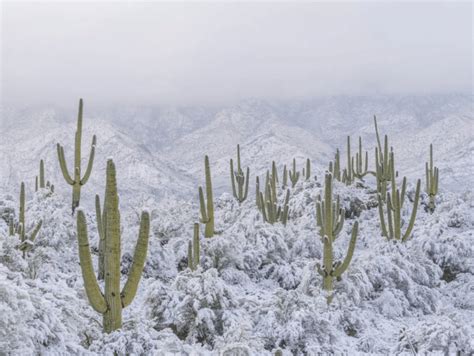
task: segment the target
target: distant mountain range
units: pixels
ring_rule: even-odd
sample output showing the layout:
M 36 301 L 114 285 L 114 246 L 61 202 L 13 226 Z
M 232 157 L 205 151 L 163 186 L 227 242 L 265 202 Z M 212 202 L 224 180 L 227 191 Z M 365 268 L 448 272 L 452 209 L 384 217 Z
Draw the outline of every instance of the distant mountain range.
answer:
M 345 135 L 351 135 L 353 153 L 357 146 L 357 136 L 362 135 L 364 148 L 369 150 L 370 160 L 369 165 L 373 166 L 373 150 L 375 146 L 373 115 L 377 115 L 381 133 L 388 134 L 395 151 L 399 170 L 411 178 L 424 177 L 424 163 L 428 157 L 429 143 L 434 143 L 436 165 L 440 167 L 441 181 L 440 186 L 455 190 L 467 189 L 474 186 L 474 129 L 473 96 L 461 94 L 448 95 L 357 97 L 340 96 L 288 102 L 277 101 L 247 100 L 233 106 L 220 108 L 190 107 L 176 108 L 118 107 L 96 110 L 85 103 L 83 140 L 82 145 L 83 156 L 87 159 L 93 134 L 98 135 L 96 158 L 90 184 L 83 189 L 84 199 L 92 203 L 94 194 L 103 192 L 90 191 L 90 187 L 104 187 L 105 159 L 113 157 L 118 168 L 120 193 L 127 199 L 142 200 L 147 196 L 157 197 L 172 196 L 188 200 L 197 194 L 197 186 L 203 179 L 203 158 L 206 153 L 210 157 L 215 188 L 218 192 L 229 191 L 229 158 L 235 156 L 236 144 L 241 144 L 243 166 L 251 166 L 253 188 L 255 172 L 262 175 L 274 159 L 282 167 L 296 157 L 300 169 L 307 156 L 320 171 L 324 169 L 338 146 L 345 163 Z M 70 190 L 62 178 L 56 158 L 56 142 L 63 143 L 68 164 L 72 166 L 72 159 L 77 103 L 72 103 L 67 111 L 50 108 L 1 108 L 0 169 L 0 187 L 16 194 L 20 181 L 24 180 L 32 190 L 40 159 L 45 158 L 47 178 L 55 184 L 59 192 L 69 194 Z

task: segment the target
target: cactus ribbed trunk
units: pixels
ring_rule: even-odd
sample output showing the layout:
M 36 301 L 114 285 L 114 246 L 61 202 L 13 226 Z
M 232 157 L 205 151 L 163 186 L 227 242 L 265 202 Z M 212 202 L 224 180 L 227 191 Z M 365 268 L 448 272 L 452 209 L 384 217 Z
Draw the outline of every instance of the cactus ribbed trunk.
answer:
M 39 183 L 39 188 L 45 188 L 45 182 L 44 165 L 44 161 L 42 160 L 40 160 L 40 166 Z
M 120 328 L 122 324 L 122 309 L 128 306 L 134 299 L 146 259 L 150 224 L 148 212 L 142 212 L 138 239 L 133 258 L 133 262 L 124 288 L 120 291 L 120 272 L 121 250 L 120 223 L 119 201 L 117 190 L 115 166 L 111 159 L 107 163 L 106 197 L 105 202 L 105 211 L 102 215 L 102 223 L 106 230 L 105 236 L 104 265 L 105 289 L 102 295 L 94 273 L 87 233 L 87 227 L 83 211 L 79 211 L 77 218 L 77 228 L 80 259 L 85 288 L 89 301 L 94 309 L 103 315 L 103 330 L 108 333 Z
M 103 314 L 103 323 L 105 332 L 110 332 L 121 327 L 122 321 L 122 309 L 120 297 L 120 260 L 121 252 L 120 229 L 120 219 L 118 207 L 118 199 L 116 182 L 115 169 L 108 171 L 106 185 L 106 203 L 107 216 L 105 222 L 107 231 L 109 236 L 114 238 L 105 238 L 105 248 L 104 269 L 106 272 L 104 277 L 105 281 L 105 292 L 104 296 L 108 306 L 108 310 Z

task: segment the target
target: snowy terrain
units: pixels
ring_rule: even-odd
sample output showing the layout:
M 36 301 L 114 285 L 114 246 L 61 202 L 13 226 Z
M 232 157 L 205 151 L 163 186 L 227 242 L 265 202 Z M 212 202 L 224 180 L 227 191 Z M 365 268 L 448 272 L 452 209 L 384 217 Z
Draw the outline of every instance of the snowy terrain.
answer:
M 126 354 L 227 355 L 271 355 L 280 348 L 284 355 L 347 354 L 456 354 L 474 353 L 474 123 L 472 95 L 451 95 L 362 98 L 336 97 L 308 101 L 272 102 L 249 100 L 227 108 L 133 108 L 93 110 L 86 101 L 82 147 L 85 166 L 93 133 L 97 135 L 97 148 L 92 177 L 82 190 L 81 205 L 86 211 L 91 246 L 98 245 L 93 196 L 104 192 L 106 159 L 112 156 L 116 164 L 122 216 L 122 270 L 124 283 L 138 234 L 139 212 L 146 207 L 152 212 L 152 226 L 147 261 L 136 299 L 124 312 L 123 329 L 106 335 L 101 330 L 102 317 L 91 308 L 84 291 L 77 248 L 76 223 L 70 212 L 71 190 L 60 174 L 55 144 L 63 143 L 69 168 L 72 164 L 76 103 L 68 110 L 34 108 L 22 109 L 1 109 L 0 172 L 0 353 L 19 355 L 47 354 L 122 355 Z M 338 146 L 345 165 L 345 136 L 351 134 L 353 154 L 359 134 L 369 152 L 371 169 L 375 145 L 372 116 L 377 115 L 381 132 L 388 134 L 395 151 L 398 171 L 409 178 L 408 196 L 413 196 L 416 177 L 424 180 L 424 167 L 430 143 L 434 143 L 435 163 L 440 169 L 440 189 L 434 214 L 425 211 L 426 194 L 422 198 L 412 238 L 406 243 L 387 242 L 380 234 L 373 178 L 368 178 L 363 187 L 347 187 L 337 181 L 334 188 L 348 211 L 344 228 L 335 245 L 337 258 L 345 255 L 353 223 L 359 220 L 360 228 L 354 257 L 348 270 L 335 285 L 335 298 L 328 307 L 316 265 L 322 259 L 322 243 L 316 227 L 315 198 L 321 191 L 324 171 Z M 264 174 L 274 159 L 280 170 L 296 156 L 300 170 L 306 157 L 311 157 L 315 179 L 300 181 L 290 194 L 290 222 L 286 226 L 265 224 L 255 204 L 255 176 Z M 201 267 L 192 273 L 187 267 L 187 243 L 192 237 L 193 223 L 198 221 L 197 187 L 204 182 L 204 155 L 209 154 L 215 194 L 216 230 L 220 233 L 209 240 L 201 236 Z M 29 257 L 22 259 L 17 239 L 8 236 L 7 218 L 13 208 L 18 215 L 18 186 L 23 179 L 27 185 L 27 227 L 41 218 L 44 223 Z M 240 142 L 243 166 L 251 169 L 249 197 L 240 207 L 230 192 L 229 161 Z M 45 159 L 46 178 L 55 184 L 57 193 L 50 195 L 44 190 L 34 193 L 34 178 L 38 173 L 40 157 Z

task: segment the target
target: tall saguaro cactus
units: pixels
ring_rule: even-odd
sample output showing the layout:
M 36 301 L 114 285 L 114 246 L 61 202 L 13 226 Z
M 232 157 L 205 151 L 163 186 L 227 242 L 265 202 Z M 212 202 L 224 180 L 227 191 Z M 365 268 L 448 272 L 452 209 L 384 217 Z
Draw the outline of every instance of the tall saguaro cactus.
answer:
M 351 261 L 355 247 L 358 231 L 358 221 L 354 223 L 352 230 L 351 238 L 346 256 L 343 262 L 334 262 L 333 251 L 333 244 L 343 227 L 345 211 L 339 204 L 339 197 L 337 197 L 337 201 L 333 203 L 332 188 L 332 175 L 328 172 L 325 176 L 325 183 L 324 200 L 319 196 L 316 205 L 316 215 L 317 223 L 324 246 L 323 251 L 323 266 L 317 265 L 318 272 L 323 278 L 323 289 L 329 293 L 328 300 L 329 304 L 332 299 L 333 282 L 335 278 L 340 279 L 342 274 L 346 271 Z
M 271 176 L 267 170 L 267 173 L 265 183 L 265 192 L 260 192 L 259 186 L 257 192 L 257 205 L 262 215 L 264 221 L 273 224 L 279 221 L 286 225 L 288 220 L 289 208 L 289 203 L 290 191 L 288 188 L 286 192 L 285 198 L 282 205 L 278 205 L 278 196 L 276 186 L 276 177 L 272 174 Z
M 79 109 L 78 113 L 77 126 L 75 134 L 75 144 L 74 163 L 73 176 L 70 175 L 67 168 L 64 152 L 64 148 L 58 142 L 57 147 L 58 158 L 63 176 L 67 183 L 73 187 L 72 196 L 72 213 L 74 214 L 75 209 L 79 206 L 81 186 L 83 186 L 88 180 L 92 171 L 95 152 L 96 140 L 96 135 L 93 136 L 89 159 L 86 171 L 83 177 L 81 179 L 81 146 L 82 132 L 83 110 L 83 100 L 80 98 L 79 105 Z
M 205 237 L 209 238 L 214 236 L 214 209 L 212 187 L 211 174 L 210 170 L 209 159 L 207 155 L 205 157 L 205 172 L 206 192 L 206 196 L 207 202 L 205 201 L 202 186 L 199 187 L 199 195 L 201 218 L 201 223 L 205 224 Z
M 143 270 L 146 258 L 148 245 L 150 221 L 149 213 L 145 211 L 141 214 L 139 234 L 131 268 L 125 285 L 120 292 L 121 235 L 120 224 L 119 199 L 117 189 L 115 165 L 112 160 L 108 160 L 107 165 L 105 208 L 106 212 L 104 221 L 107 231 L 105 235 L 105 254 L 104 258 L 105 286 L 104 293 L 101 291 L 93 269 L 87 229 L 87 224 L 84 212 L 79 210 L 77 216 L 77 230 L 80 262 L 86 293 L 92 308 L 103 315 L 103 330 L 108 333 L 120 328 L 122 324 L 122 309 L 128 306 L 134 299 Z
M 188 242 L 188 266 L 193 272 L 200 264 L 200 248 L 199 229 L 199 225 L 200 224 L 196 223 L 194 225 L 194 229 L 193 240 Z
M 20 194 L 19 217 L 19 221 L 17 226 L 16 231 L 19 235 L 20 239 L 20 244 L 18 248 L 23 252 L 23 257 L 26 258 L 26 253 L 30 250 L 39 231 L 42 225 L 42 220 L 39 221 L 31 231 L 28 235 L 26 231 L 25 212 L 25 203 L 26 199 L 25 192 L 25 185 L 22 181 L 20 188 Z M 10 225 L 10 232 L 12 231 Z
M 431 213 L 435 211 L 435 198 L 438 191 L 439 169 L 433 165 L 433 146 L 434 145 L 430 144 L 430 154 L 429 165 L 427 161 L 425 165 L 426 177 L 426 191 L 429 196 L 429 204 L 428 208 Z
M 247 167 L 245 176 L 241 166 L 240 151 L 240 147 L 241 146 L 237 145 L 237 169 L 238 170 L 234 171 L 233 159 L 230 160 L 230 170 L 232 187 L 233 195 L 240 204 L 247 198 L 249 183 L 249 167 Z

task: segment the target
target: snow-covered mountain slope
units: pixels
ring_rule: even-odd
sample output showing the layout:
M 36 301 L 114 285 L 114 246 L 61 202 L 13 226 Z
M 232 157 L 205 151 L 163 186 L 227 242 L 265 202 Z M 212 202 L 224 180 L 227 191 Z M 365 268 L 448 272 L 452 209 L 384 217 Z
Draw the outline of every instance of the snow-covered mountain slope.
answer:
M 136 299 L 125 311 L 123 329 L 107 335 L 101 332 L 100 319 L 87 302 L 78 259 L 75 223 L 69 212 L 69 201 L 56 194 L 49 196 L 41 190 L 27 202 L 27 221 L 33 222 L 42 217 L 44 224 L 33 250 L 25 260 L 16 249 L 16 238 L 7 236 L 7 224 L 0 218 L 0 348 L 14 354 L 137 354 L 144 355 L 169 353 L 205 355 L 271 355 L 278 347 L 287 355 L 318 354 L 336 354 L 454 353 L 469 354 L 473 352 L 474 284 L 474 210 L 472 194 L 440 194 L 435 214 L 426 213 L 421 206 L 412 238 L 406 244 L 389 242 L 380 236 L 377 208 L 366 209 L 374 198 L 371 189 L 350 188 L 336 182 L 335 189 L 350 212 L 359 215 L 360 230 L 353 261 L 341 281 L 337 282 L 333 303 L 329 307 L 321 289 L 322 279 L 315 269 L 322 256 L 322 242 L 317 233 L 314 201 L 321 188 L 317 181 L 301 182 L 293 189 L 290 204 L 290 220 L 287 226 L 264 224 L 252 198 L 240 206 L 228 193 L 216 198 L 216 227 L 221 233 L 210 239 L 201 238 L 201 267 L 192 272 L 186 268 L 187 244 L 192 235 L 192 223 L 197 220 L 197 205 L 168 199 L 151 206 L 152 228 L 147 262 Z M 127 274 L 138 230 L 137 216 L 131 212 L 122 215 L 122 274 Z M 349 217 L 334 248 L 339 259 L 346 253 L 351 228 L 355 218 Z M 87 214 L 91 246 L 98 246 L 94 215 Z M 4 195 L 0 200 L 0 210 L 17 205 Z M 121 200 L 123 208 L 129 203 Z
M 249 100 L 231 107 L 216 109 L 180 109 L 132 108 L 85 112 L 82 147 L 85 169 L 93 133 L 98 139 L 93 174 L 82 190 L 81 204 L 85 209 L 93 258 L 96 265 L 98 239 L 93 203 L 96 192 L 103 196 L 106 158 L 112 157 L 116 163 L 122 226 L 122 286 L 126 279 L 138 233 L 139 213 L 144 207 L 151 211 L 152 225 L 147 261 L 136 299 L 124 312 L 123 329 L 109 334 L 102 334 L 100 316 L 90 307 L 85 294 L 77 250 L 76 222 L 70 213 L 71 188 L 64 182 L 56 159 L 56 142 L 63 144 L 69 169 L 72 165 L 76 110 L 3 109 L 1 113 L 0 166 L 0 351 L 15 355 L 56 354 L 110 355 L 117 354 L 273 355 L 279 347 L 285 355 L 342 354 L 470 354 L 474 352 L 474 268 L 473 117 L 471 96 L 449 95 L 429 97 L 332 98 L 286 103 Z M 328 307 L 315 264 L 321 262 L 323 247 L 316 225 L 315 198 L 321 192 L 324 172 L 337 147 L 341 150 L 341 163 L 345 165 L 345 136 L 351 134 L 354 153 L 358 134 L 363 137 L 372 169 L 375 140 L 372 115 L 377 113 L 381 134 L 388 134 L 395 151 L 397 170 L 409 177 L 408 196 L 413 197 L 415 178 L 423 178 L 430 143 L 434 143 L 435 163 L 440 169 L 441 179 L 436 211 L 432 214 L 424 210 L 427 198 L 424 192 L 411 239 L 405 243 L 388 242 L 381 237 L 373 176 L 360 185 L 346 186 L 336 182 L 334 188 L 348 212 L 344 228 L 335 244 L 335 257 L 344 257 L 354 221 L 359 221 L 360 229 L 353 260 L 341 281 L 336 282 L 334 302 Z M 285 226 L 264 223 L 255 204 L 255 176 L 264 174 L 275 159 L 280 171 L 296 157 L 299 170 L 308 156 L 312 160 L 312 178 L 291 189 L 289 224 Z M 186 268 L 188 242 L 192 237 L 193 223 L 198 222 L 197 187 L 204 179 L 203 155 L 210 155 L 215 201 L 216 237 L 201 240 L 201 266 L 193 272 Z M 41 218 L 44 224 L 27 259 L 17 250 L 18 238 L 8 236 L 7 218 L 13 210 L 18 215 L 18 191 L 21 180 L 27 182 L 27 230 Z M 241 206 L 230 195 L 229 159 L 236 156 L 236 144 L 240 143 L 243 166 L 251 168 L 250 195 Z M 32 192 L 41 157 L 46 161 L 46 178 L 54 183 L 57 191 L 50 196 L 47 191 Z M 402 218 L 406 225 L 412 202 L 408 197 Z

